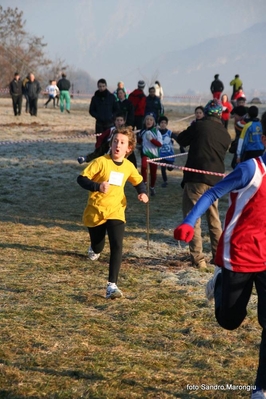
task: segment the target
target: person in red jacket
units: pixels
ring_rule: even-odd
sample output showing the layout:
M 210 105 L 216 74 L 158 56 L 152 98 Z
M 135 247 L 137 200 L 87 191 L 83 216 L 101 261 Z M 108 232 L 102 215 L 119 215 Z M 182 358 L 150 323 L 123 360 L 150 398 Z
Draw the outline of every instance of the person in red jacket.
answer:
M 138 88 L 131 92 L 128 98 L 131 103 L 133 104 L 134 108 L 134 124 L 133 128 L 135 128 L 138 130 L 142 129 L 143 125 L 143 121 L 145 113 L 146 105 L 146 95 L 144 94 L 145 82 L 141 79 L 138 83 Z
M 233 108 L 231 103 L 229 102 L 228 98 L 229 97 L 225 94 L 224 93 L 221 99 L 222 104 L 223 108 L 222 113 L 221 120 L 223 124 L 226 129 L 228 128 L 228 124 L 230 117 L 231 112 Z

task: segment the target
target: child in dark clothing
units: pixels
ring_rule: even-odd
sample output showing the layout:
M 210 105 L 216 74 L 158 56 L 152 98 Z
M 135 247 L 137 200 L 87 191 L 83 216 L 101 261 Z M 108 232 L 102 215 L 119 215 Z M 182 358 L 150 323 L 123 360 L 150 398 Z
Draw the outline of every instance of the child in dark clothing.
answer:
M 165 157 L 171 156 L 174 155 L 173 140 L 177 141 L 177 135 L 175 135 L 172 131 L 167 128 L 168 122 L 168 118 L 165 116 L 161 116 L 158 121 L 159 125 L 159 130 L 162 136 L 163 143 L 159 150 L 159 153 L 160 157 L 164 158 L 163 163 L 169 164 L 168 168 L 165 166 L 161 166 L 161 172 L 163 180 L 162 187 L 166 188 L 168 183 L 167 180 L 167 175 L 166 170 L 171 171 L 174 169 L 170 166 L 174 164 L 174 157 L 166 158 Z

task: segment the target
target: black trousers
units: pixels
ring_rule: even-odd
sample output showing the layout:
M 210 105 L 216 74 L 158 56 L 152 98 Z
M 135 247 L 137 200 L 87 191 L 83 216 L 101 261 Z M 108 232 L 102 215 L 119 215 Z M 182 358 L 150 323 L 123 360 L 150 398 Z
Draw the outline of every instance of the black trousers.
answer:
M 162 162 L 170 165 L 168 167 L 164 166 L 161 166 L 161 171 L 162 177 L 164 182 L 167 182 L 167 175 L 166 170 L 171 171 L 173 170 L 172 166 L 173 164 L 174 163 L 166 160 L 163 160 Z
M 47 106 L 47 104 L 51 101 L 53 101 L 53 105 L 55 109 L 55 100 L 56 98 L 52 96 L 49 96 L 48 100 L 46 101 L 44 105 Z
M 34 116 L 37 116 L 37 103 L 38 99 L 36 98 L 29 98 L 29 113 Z
M 22 94 L 20 95 L 12 95 L 12 101 L 14 114 L 15 116 L 17 115 L 21 115 L 22 101 Z
M 140 130 L 143 128 L 143 122 L 144 116 L 136 115 L 134 117 L 134 124 L 133 128 L 137 128 L 135 129 Z
M 109 274 L 108 281 L 113 283 L 117 283 L 122 259 L 123 240 L 125 227 L 124 221 L 112 219 L 114 220 L 107 220 L 105 223 L 95 227 L 89 227 L 88 229 L 90 237 L 91 242 L 91 246 L 93 250 L 96 254 L 101 253 L 103 249 L 105 244 L 105 237 L 107 232 L 109 240 L 110 246 Z
M 255 285 L 258 297 L 258 321 L 262 328 L 262 332 L 259 356 L 259 363 L 255 385 L 262 389 L 266 389 L 266 271 L 255 273 L 243 273 L 233 272 L 222 267 L 222 273 L 218 276 L 215 287 L 215 315 L 218 322 L 222 327 L 228 330 L 233 330 L 238 328 L 247 315 L 247 306 L 252 292 L 253 284 Z

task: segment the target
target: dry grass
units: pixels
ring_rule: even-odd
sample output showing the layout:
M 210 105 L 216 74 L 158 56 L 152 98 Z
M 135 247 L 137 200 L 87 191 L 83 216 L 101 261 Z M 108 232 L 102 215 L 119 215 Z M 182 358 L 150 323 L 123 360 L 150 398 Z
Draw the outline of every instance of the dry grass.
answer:
M 107 274 L 109 249 L 107 245 L 99 261 L 92 263 L 87 259 L 88 235 L 80 220 L 88 194 L 76 184 L 76 178 L 82 168 L 76 161 L 77 156 L 93 147 L 94 138 L 72 137 L 85 130 L 92 131 L 94 122 L 87 114 L 88 104 L 73 100 L 71 115 L 60 114 L 58 110 L 40 108 L 38 117 L 33 120 L 25 113 L 19 120 L 12 116 L 11 101 L 1 99 L 1 123 L 0 140 L 18 140 L 31 139 L 32 143 L 0 145 L 0 202 L 1 267 L 0 282 L 1 309 L 0 314 L 0 398 L 27 399 L 136 398 L 238 398 L 249 397 L 250 393 L 241 391 L 189 390 L 186 384 L 253 385 L 256 372 L 260 331 L 256 318 L 256 296 L 252 296 L 247 319 L 237 331 L 228 332 L 218 327 L 213 314 L 213 304 L 208 304 L 204 296 L 204 285 L 212 274 L 197 271 L 189 266 L 187 246 L 176 244 L 172 236 L 173 229 L 181 220 L 181 173 L 176 170 L 169 174 L 169 185 L 167 189 L 160 188 L 161 178 L 158 171 L 157 196 L 150 201 L 150 244 L 147 250 L 146 207 L 138 202 L 134 188 L 127 187 L 128 202 L 126 235 L 124 245 L 124 258 L 118 282 L 126 297 L 121 300 L 106 301 L 104 297 Z M 178 124 L 177 119 L 193 112 L 194 106 L 179 108 L 172 106 L 165 107 L 173 130 L 182 130 L 189 123 Z M 205 239 L 206 256 L 209 257 L 209 242 L 206 234 Z M 226 200 L 221 200 L 220 207 L 224 215 Z M 70 137 L 48 141 L 47 138 Z M 229 172 L 230 155 L 227 162 Z M 39 138 L 47 141 L 36 142 Z

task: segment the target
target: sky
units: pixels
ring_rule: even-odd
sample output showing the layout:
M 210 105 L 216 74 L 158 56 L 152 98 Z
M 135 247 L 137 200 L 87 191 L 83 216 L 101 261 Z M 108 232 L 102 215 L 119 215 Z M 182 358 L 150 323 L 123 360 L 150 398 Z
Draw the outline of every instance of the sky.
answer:
M 49 58 L 56 59 L 60 58 L 72 67 L 85 70 L 96 80 L 104 77 L 109 85 L 115 87 L 118 81 L 123 80 L 126 86 L 133 90 L 137 84 L 136 78 L 143 78 L 142 67 L 156 56 L 166 52 L 180 50 L 197 44 L 209 38 L 240 32 L 258 22 L 266 22 L 266 0 L 225 0 L 221 1 L 205 0 L 34 0 L 1 0 L 1 5 L 4 9 L 17 7 L 23 14 L 26 31 L 36 36 L 43 37 L 47 46 L 46 50 Z M 163 76 L 157 71 L 159 80 L 163 83 Z

